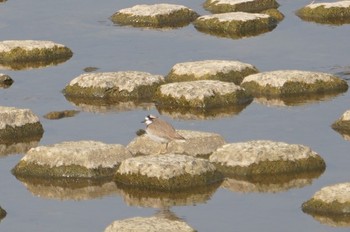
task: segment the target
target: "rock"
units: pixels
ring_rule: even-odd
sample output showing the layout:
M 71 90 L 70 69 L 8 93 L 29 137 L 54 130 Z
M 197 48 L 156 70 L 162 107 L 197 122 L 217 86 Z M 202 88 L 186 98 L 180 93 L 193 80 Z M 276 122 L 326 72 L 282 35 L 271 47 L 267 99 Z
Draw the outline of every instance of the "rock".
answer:
M 180 130 L 176 131 L 181 135 L 187 140 L 181 141 L 174 140 L 169 142 L 166 152 L 165 149 L 165 145 L 152 140 L 148 136 L 144 135 L 137 137 L 127 145 L 127 148 L 134 156 L 139 155 L 152 155 L 161 153 L 165 151 L 166 153 L 183 154 L 191 156 L 203 157 L 207 157 L 219 147 L 226 143 L 225 142 L 224 138 L 218 134 L 197 131 Z
M 216 170 L 215 166 L 205 159 L 197 158 L 191 156 L 171 154 L 159 155 L 141 156 L 127 159 L 122 162 L 115 175 L 115 180 L 120 184 L 147 189 L 151 189 L 165 191 L 172 191 L 192 188 L 198 186 L 204 186 L 212 184 L 222 180 L 222 175 Z
M 44 114 L 44 118 L 48 119 L 53 120 L 59 119 L 67 117 L 72 117 L 79 113 L 79 111 L 73 110 L 67 110 L 63 111 L 56 111 L 50 112 L 45 115 Z
M 319 23 L 330 24 L 340 25 L 341 24 L 350 23 L 350 1 L 339 1 L 335 2 L 311 3 L 299 9 L 296 13 L 300 18 L 307 21 L 311 21 Z
M 338 92 L 343 92 L 347 90 L 348 86 L 346 81 L 327 73 L 293 70 L 279 70 L 277 71 L 266 72 L 249 75 L 244 78 L 241 84 L 245 89 L 255 96 L 297 96 L 303 94 L 320 94 Z
M 322 171 L 325 169 L 325 162 L 319 155 L 308 147 L 296 144 L 289 144 L 281 142 L 277 142 L 266 140 L 258 140 L 254 141 L 226 144 L 219 148 L 209 157 L 209 161 L 217 165 L 220 170 L 228 175 L 245 177 L 255 175 L 275 174 L 288 173 L 292 174 L 305 172 Z
M 109 102 L 128 101 L 132 100 L 137 101 L 149 101 L 152 97 L 157 87 L 164 82 L 164 77 L 159 75 L 153 75 L 147 72 L 131 71 L 123 71 L 119 72 L 85 73 L 75 78 L 65 87 L 64 92 L 67 99 L 84 99 L 85 101 L 97 99 L 99 100 L 103 99 Z
M 111 16 L 111 19 L 114 23 L 124 25 L 130 25 L 138 27 L 153 27 L 157 28 L 164 27 L 179 27 L 187 25 L 191 22 L 198 17 L 198 14 L 185 6 L 181 5 L 167 4 L 164 3 L 160 4 L 146 5 L 147 4 L 140 5 L 136 5 L 130 8 L 121 9 Z
M 174 82 L 183 81 L 206 80 L 218 80 L 223 81 L 232 82 L 239 85 L 245 76 L 256 73 L 258 72 L 257 68 L 250 64 L 239 62 L 241 61 L 219 60 L 204 60 L 202 61 L 189 62 L 179 63 L 175 64 L 172 68 L 170 72 L 167 76 L 167 81 Z
M 252 101 L 252 97 L 242 88 L 232 83 L 210 80 L 201 80 L 197 81 L 183 82 L 165 84 L 160 86 L 155 94 L 155 98 L 158 104 L 164 107 L 175 108 L 201 108 L 205 109 L 226 107 L 234 105 L 243 105 L 248 104 Z
M 239 11 L 240 12 L 247 12 L 256 13 L 269 9 L 274 8 L 278 8 L 279 4 L 274 0 L 206 0 L 204 4 L 204 8 L 209 11 L 213 13 L 220 13 L 235 12 Z
M 180 221 L 157 217 L 149 217 L 147 218 L 137 217 L 127 219 L 115 221 L 106 228 L 103 232 L 130 232 L 134 231 L 143 232 L 160 232 L 158 231 L 167 232 L 193 232 L 197 231 L 193 229 L 184 222 Z
M 0 207 L 0 221 L 4 218 L 6 217 L 7 213 L 5 210 Z
M 315 193 L 312 198 L 302 204 L 302 210 L 307 213 L 318 215 L 327 215 L 331 217 L 338 217 L 347 216 L 349 222 L 350 212 L 350 182 L 345 183 L 341 183 L 325 187 Z
M 5 74 L 0 73 L 0 88 L 6 88 L 10 87 L 13 83 L 13 81 L 11 77 Z
M 11 144 L 15 143 L 24 142 L 36 141 L 40 140 L 44 132 L 43 128 L 40 122 L 38 117 L 32 111 L 28 109 L 21 109 L 12 107 L 8 107 L 0 106 L 0 144 Z
M 218 36 L 234 38 L 239 38 L 249 36 L 253 36 L 273 30 L 277 25 L 277 20 L 270 16 L 266 14 L 253 13 L 239 12 L 231 12 L 229 13 L 225 13 L 201 16 L 196 19 L 193 23 L 196 29 L 200 31 Z
M 348 110 L 344 112 L 341 117 L 332 124 L 332 128 L 340 133 L 345 136 L 345 137 L 350 136 L 350 110 Z
M 113 176 L 121 161 L 132 156 L 131 155 L 124 146 L 117 144 L 106 144 L 96 141 L 70 141 L 46 146 L 41 146 L 30 149 L 14 168 L 13 171 L 14 175 L 22 177 L 32 176 L 36 177 L 47 178 L 107 178 Z

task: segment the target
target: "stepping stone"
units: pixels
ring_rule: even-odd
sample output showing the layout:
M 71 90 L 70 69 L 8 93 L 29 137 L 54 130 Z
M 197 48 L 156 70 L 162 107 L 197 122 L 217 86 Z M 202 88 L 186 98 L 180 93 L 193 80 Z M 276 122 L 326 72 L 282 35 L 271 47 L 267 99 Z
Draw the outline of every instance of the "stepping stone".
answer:
M 229 12 L 231 13 L 226 13 L 207 15 L 201 16 L 196 19 L 193 23 L 196 29 L 202 32 L 207 33 L 218 36 L 234 38 L 237 39 L 243 37 L 249 36 L 253 36 L 267 32 L 273 30 L 277 25 L 277 20 L 270 16 L 266 14 L 255 13 L 237 12 Z
M 187 224 L 185 222 L 158 217 L 136 217 L 128 219 L 120 220 L 115 221 L 106 228 L 103 232 L 129 232 L 133 231 L 142 232 L 160 232 L 158 231 L 167 232 L 194 232 L 196 231 Z
M 184 81 L 205 80 L 218 80 L 223 81 L 232 82 L 238 85 L 240 84 L 244 77 L 258 72 L 257 68 L 250 64 L 244 63 L 239 61 L 223 60 L 202 60 L 204 61 L 199 61 L 179 63 L 175 64 L 172 68 L 169 74 L 167 75 L 166 80 L 172 82 Z
M 166 145 L 152 140 L 146 135 L 139 136 L 137 137 L 127 145 L 127 149 L 135 156 L 144 155 L 150 155 L 159 154 L 163 152 L 169 153 L 182 154 L 192 156 L 203 157 L 207 157 L 215 151 L 219 147 L 225 144 L 225 140 L 222 136 L 218 134 L 197 131 L 181 130 L 176 131 L 186 139 L 185 141 L 177 141 L 175 140 L 168 143 L 167 151 L 164 150 Z
M 252 97 L 242 88 L 232 83 L 213 80 L 200 80 L 198 81 L 183 82 L 164 84 L 159 87 L 155 95 L 156 102 L 163 107 L 178 108 L 201 108 L 205 109 L 226 107 L 236 105 L 243 105 L 248 104 L 252 101 Z
M 297 96 L 301 94 L 323 94 L 328 93 L 343 92 L 347 90 L 348 86 L 346 81 L 342 79 L 327 73 L 293 70 L 279 70 L 275 71 L 253 74 L 245 77 L 241 84 L 245 89 L 255 96 L 278 96 L 280 97 Z
M 346 138 L 350 136 L 350 110 L 348 110 L 344 112 L 341 117 L 332 124 L 332 128 L 345 136 Z
M 10 87 L 13 83 L 13 81 L 11 77 L 5 74 L 0 73 L 0 88 L 6 88 Z
M 127 159 L 122 162 L 115 175 L 115 180 L 119 183 L 125 185 L 137 187 L 144 189 L 167 191 L 172 191 L 192 188 L 198 186 L 206 186 L 217 182 L 222 181 L 222 176 L 216 169 L 214 165 L 207 160 L 184 155 L 168 154 L 166 155 L 159 155 L 141 156 Z
M 137 27 L 152 27 L 156 28 L 167 27 L 181 27 L 187 25 L 198 17 L 197 13 L 187 7 L 182 5 L 168 4 L 164 3 L 160 4 L 146 5 L 147 4 L 140 5 L 136 5 L 130 8 L 121 9 L 111 16 L 111 19 L 114 23 L 124 25 L 131 25 Z
M 295 14 L 302 19 L 307 21 L 311 21 L 319 23 L 329 24 L 342 25 L 340 24 L 350 23 L 350 1 L 339 1 L 335 2 L 328 2 L 316 3 L 312 3 L 301 8 Z
M 226 144 L 219 148 L 209 157 L 209 161 L 215 164 L 219 169 L 221 171 L 228 175 L 245 177 L 254 175 L 277 174 L 287 173 L 294 174 L 305 172 L 320 171 L 322 172 L 325 168 L 325 162 L 318 154 L 310 149 L 310 148 L 303 145 L 285 143 L 266 140 L 257 140 L 254 141 Z
M 132 156 L 131 155 L 124 146 L 117 144 L 106 144 L 96 141 L 69 141 L 47 146 L 41 146 L 30 149 L 14 168 L 13 172 L 15 176 L 24 177 L 58 178 L 108 178 L 113 176 L 121 161 Z
M 70 100 L 79 99 L 83 99 L 87 102 L 94 99 L 101 100 L 105 100 L 109 102 L 128 101 L 147 101 L 151 100 L 156 89 L 160 84 L 164 83 L 164 77 L 159 75 L 153 75 L 147 72 L 131 71 L 122 71 L 119 72 L 85 73 L 75 78 L 65 87 L 64 92 L 65 96 Z
M 24 142 L 36 141 L 40 140 L 44 132 L 42 125 L 39 120 L 39 117 L 32 112 L 32 111 L 28 109 L 24 109 L 9 107 L 0 106 L 0 144 L 11 144 L 15 143 Z
M 274 0 L 206 0 L 204 4 L 204 8 L 209 11 L 213 13 L 220 13 L 235 12 L 239 11 L 240 12 L 247 12 L 256 13 L 269 9 L 274 8 L 278 8 L 279 4 Z

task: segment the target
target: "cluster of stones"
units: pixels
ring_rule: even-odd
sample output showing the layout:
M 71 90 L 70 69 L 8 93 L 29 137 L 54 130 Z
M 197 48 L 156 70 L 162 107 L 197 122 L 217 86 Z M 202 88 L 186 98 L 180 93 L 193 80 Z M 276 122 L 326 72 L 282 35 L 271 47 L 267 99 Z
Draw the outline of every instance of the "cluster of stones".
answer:
M 307 21 L 311 21 L 319 23 L 332 24 L 339 24 L 350 23 L 350 1 L 338 1 L 335 2 L 312 3 L 303 7 L 299 9 L 296 13 L 300 18 Z
M 337 131 L 341 133 L 342 134 L 346 135 L 350 135 L 350 110 L 346 110 L 348 111 L 345 111 L 339 119 L 338 119 L 332 124 L 332 128 Z

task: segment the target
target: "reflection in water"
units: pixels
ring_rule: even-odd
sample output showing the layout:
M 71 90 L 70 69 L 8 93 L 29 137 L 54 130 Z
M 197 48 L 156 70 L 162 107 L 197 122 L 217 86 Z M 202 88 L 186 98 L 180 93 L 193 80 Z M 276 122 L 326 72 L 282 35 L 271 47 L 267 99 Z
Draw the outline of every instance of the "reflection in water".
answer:
M 309 214 L 316 220 L 323 224 L 330 226 L 337 227 L 350 227 L 350 216 L 349 214 L 339 215 L 323 215 L 315 214 L 310 212 L 306 212 Z
M 23 143 L 5 144 L 0 144 L 0 159 L 3 155 L 4 156 L 11 154 L 23 154 L 27 152 L 30 149 L 34 147 L 37 147 L 39 143 L 39 141 L 30 141 L 32 142 Z
M 42 68 L 51 66 L 55 66 L 59 64 L 63 63 L 71 58 L 72 57 L 66 57 L 68 58 L 63 58 L 55 60 L 51 60 L 49 59 L 40 61 L 18 62 L 0 62 L 0 69 L 7 70 L 26 70 L 31 69 Z

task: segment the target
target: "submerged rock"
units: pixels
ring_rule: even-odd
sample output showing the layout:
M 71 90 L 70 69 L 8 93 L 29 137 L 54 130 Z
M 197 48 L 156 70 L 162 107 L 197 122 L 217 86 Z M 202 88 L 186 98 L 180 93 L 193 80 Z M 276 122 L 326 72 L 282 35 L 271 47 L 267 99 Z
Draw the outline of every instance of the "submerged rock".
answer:
M 45 115 L 44 114 L 44 118 L 48 119 L 53 120 L 59 119 L 67 117 L 72 117 L 79 113 L 79 111 L 73 110 L 66 110 L 62 111 L 56 111 L 50 112 Z
M 27 153 L 12 170 L 15 176 L 32 176 L 46 178 L 99 178 L 105 178 L 113 176 L 121 161 L 132 156 L 131 155 L 124 146 L 117 144 L 106 144 L 96 141 L 72 141 L 68 142 L 64 142 L 47 146 L 41 146 L 30 149 Z
M 230 82 L 234 82 L 235 84 L 239 85 L 245 76 L 256 73 L 258 72 L 257 68 L 250 64 L 244 63 L 239 61 L 223 60 L 205 60 L 201 61 L 178 63 L 173 66 L 170 72 L 167 76 L 167 81 L 173 82 L 182 81 L 206 80 L 210 79 Z
M 289 144 L 281 142 L 277 142 L 266 140 L 257 140 L 254 141 L 226 144 L 219 148 L 209 157 L 209 161 L 217 165 L 221 171 L 233 176 L 242 176 L 263 175 L 267 174 L 290 173 L 290 174 L 297 173 L 317 171 L 323 171 L 325 168 L 325 162 L 319 155 L 308 147 L 296 144 Z
M 200 81 L 181 82 L 165 84 L 160 86 L 157 90 L 155 97 L 158 104 L 164 107 L 179 108 L 201 108 L 205 109 L 226 107 L 234 105 L 243 105 L 248 104 L 252 101 L 252 97 L 242 88 L 233 83 L 211 80 L 198 80 Z
M 311 21 L 319 23 L 340 25 L 341 24 L 350 23 L 350 1 L 338 1 L 335 2 L 312 3 L 303 7 L 299 9 L 296 13 L 300 18 L 307 21 Z
M 348 85 L 346 81 L 333 75 L 325 73 L 295 70 L 280 70 L 254 74 L 248 76 L 243 79 L 241 86 L 255 96 L 278 96 L 282 97 L 287 96 L 295 96 L 303 94 L 305 95 L 310 94 L 319 94 L 339 92 L 343 92 L 348 89 Z
M 0 73 L 0 88 L 6 88 L 10 87 L 13 83 L 13 79 L 9 76 L 5 74 Z
M 203 7 L 213 13 L 217 13 L 238 12 L 236 11 L 243 12 L 247 12 L 256 13 L 269 9 L 274 8 L 278 8 L 279 4 L 274 0 L 206 0 Z
M 152 155 L 156 154 L 165 153 L 181 154 L 193 156 L 207 157 L 219 147 L 226 143 L 225 142 L 224 138 L 218 134 L 197 131 L 180 130 L 176 131 L 186 139 L 185 141 L 175 140 L 168 143 L 167 150 L 165 150 L 166 145 L 152 140 L 148 136 L 144 135 L 137 137 L 127 145 L 127 149 L 134 155 Z
M 83 99 L 86 101 L 87 99 L 96 100 L 105 100 L 110 102 L 127 101 L 149 101 L 152 97 L 157 87 L 164 82 L 164 77 L 159 75 L 153 75 L 147 72 L 131 71 L 122 71 L 119 72 L 85 73 L 75 78 L 65 87 L 64 92 L 65 96 L 71 99 Z
M 152 189 L 164 191 L 171 191 L 190 188 L 198 186 L 204 186 L 212 184 L 222 180 L 222 176 L 216 169 L 214 165 L 207 160 L 184 155 L 169 154 L 167 155 L 159 155 L 141 156 L 127 159 L 122 162 L 115 175 L 115 180 L 124 185 L 134 186 L 139 188 Z
M 344 112 L 341 117 L 332 124 L 332 128 L 345 136 L 350 136 L 350 110 L 348 110 Z
M 121 9 L 117 12 L 111 16 L 111 20 L 115 23 L 123 25 L 130 25 L 138 27 L 153 27 L 157 28 L 164 27 L 179 27 L 184 26 L 188 24 L 198 17 L 197 13 L 187 7 L 182 5 L 168 4 L 163 3 L 159 4 L 147 5 L 145 4 L 141 5 L 136 5 L 130 8 Z
M 161 231 L 168 232 L 193 232 L 197 231 L 184 222 L 180 221 L 157 217 L 150 217 L 146 218 L 140 217 L 136 217 L 127 219 L 115 221 L 106 228 L 103 232 L 128 232 L 132 231 L 145 232 L 157 232 Z
M 277 20 L 269 15 L 265 14 L 256 13 L 236 12 L 232 12 L 228 13 L 199 16 L 193 23 L 196 29 L 203 32 L 219 36 L 234 38 L 239 38 L 248 36 L 252 36 L 267 32 L 273 30 L 277 25 Z
M 42 125 L 39 120 L 38 116 L 35 115 L 31 110 L 27 109 L 21 109 L 12 107 L 8 107 L 0 106 L 0 143 L 5 144 L 10 144 L 22 142 L 36 141 L 40 140 L 44 132 Z

